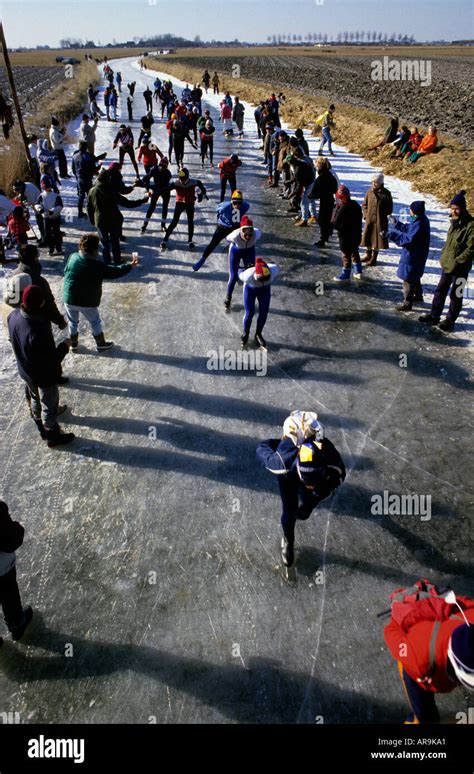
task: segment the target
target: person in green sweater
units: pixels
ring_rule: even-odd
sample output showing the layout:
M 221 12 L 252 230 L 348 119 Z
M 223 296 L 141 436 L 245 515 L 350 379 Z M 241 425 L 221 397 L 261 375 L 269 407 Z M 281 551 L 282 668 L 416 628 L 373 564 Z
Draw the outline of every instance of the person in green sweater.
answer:
M 447 234 L 446 242 L 441 254 L 440 262 L 442 273 L 433 297 L 431 312 L 419 317 L 419 321 L 429 325 L 438 326 L 441 331 L 448 332 L 452 331 L 462 308 L 464 290 L 467 284 L 468 275 L 471 269 L 474 256 L 474 219 L 467 209 L 465 190 L 461 190 L 451 201 L 450 205 L 451 213 L 451 224 Z M 450 305 L 445 320 L 440 321 L 447 295 L 450 290 Z
M 100 304 L 102 293 L 102 283 L 104 279 L 116 279 L 129 273 L 138 263 L 138 258 L 133 258 L 131 262 L 113 266 L 105 264 L 99 255 L 100 239 L 96 234 L 88 233 L 81 238 L 78 251 L 71 254 L 66 263 L 64 274 L 64 303 L 69 324 L 71 350 L 76 353 L 78 349 L 78 324 L 81 313 L 89 323 L 99 352 L 107 350 L 113 346 L 113 342 L 106 341 L 98 308 Z

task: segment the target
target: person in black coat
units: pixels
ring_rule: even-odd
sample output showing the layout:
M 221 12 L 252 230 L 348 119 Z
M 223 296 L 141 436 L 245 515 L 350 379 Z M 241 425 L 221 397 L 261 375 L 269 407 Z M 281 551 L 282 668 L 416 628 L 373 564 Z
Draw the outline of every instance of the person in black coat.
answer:
M 106 153 L 96 156 L 92 154 L 88 151 L 88 146 L 86 141 L 80 141 L 78 149 L 74 153 L 72 157 L 72 170 L 77 182 L 78 206 L 78 218 L 86 218 L 87 214 L 83 210 L 85 199 L 89 192 L 93 183 L 93 179 L 99 172 L 98 162 L 106 157 Z
M 331 166 L 329 160 L 325 157 L 319 157 L 316 162 L 317 170 L 317 176 L 312 189 L 309 195 L 309 199 L 319 199 L 319 205 L 318 222 L 320 229 L 320 236 L 319 241 L 315 242 L 315 246 L 322 248 L 329 239 L 332 232 L 332 227 L 331 220 L 335 204 L 335 197 L 338 187 L 337 179 L 331 171 Z
M 324 437 L 324 428 L 317 419 L 311 419 L 307 426 L 293 431 L 288 429 L 295 414 L 318 417 L 310 412 L 294 412 L 284 423 L 284 434 L 282 439 L 273 439 L 260 443 L 257 449 L 257 459 L 272 473 L 277 475 L 282 507 L 281 524 L 284 536 L 282 542 L 282 561 L 285 566 L 292 567 L 294 560 L 294 542 L 296 521 L 308 519 L 315 507 L 332 493 L 345 479 L 345 466 L 339 453 L 333 444 Z
M 338 232 L 340 249 L 342 254 L 342 273 L 333 279 L 339 282 L 350 282 L 352 263 L 354 263 L 354 273 L 355 279 L 362 280 L 362 266 L 359 251 L 362 229 L 362 208 L 358 203 L 351 199 L 350 190 L 344 185 L 340 185 L 336 193 L 337 204 L 332 220 L 334 228 Z
M 4 619 L 13 640 L 17 641 L 21 639 L 32 618 L 33 612 L 30 606 L 23 609 L 16 577 L 16 560 L 15 551 L 22 545 L 24 537 L 24 527 L 18 522 L 12 520 L 6 503 L 0 500 L 0 603 L 3 611 Z M 0 636 L 0 646 L 4 645 L 3 640 Z
M 140 185 L 147 188 L 151 185 L 152 194 L 147 212 L 141 230 L 141 234 L 144 234 L 151 218 L 154 212 L 159 198 L 162 197 L 162 207 L 161 228 L 162 232 L 166 230 L 166 222 L 170 198 L 170 187 L 172 175 L 169 169 L 169 162 L 167 158 L 163 157 L 158 164 L 153 167 L 148 174 L 140 180 Z
M 60 374 L 60 365 L 69 349 L 70 341 L 66 340 L 56 346 L 51 329 L 51 323 L 47 320 L 42 311 L 46 302 L 45 294 L 39 286 L 30 285 L 23 291 L 21 306 L 11 312 L 8 318 L 9 335 L 17 363 L 19 375 L 25 383 L 31 407 L 31 413 L 39 432 L 50 448 L 70 442 L 76 437 L 72 433 L 66 434 L 61 432 L 57 419 L 59 403 L 58 378 Z

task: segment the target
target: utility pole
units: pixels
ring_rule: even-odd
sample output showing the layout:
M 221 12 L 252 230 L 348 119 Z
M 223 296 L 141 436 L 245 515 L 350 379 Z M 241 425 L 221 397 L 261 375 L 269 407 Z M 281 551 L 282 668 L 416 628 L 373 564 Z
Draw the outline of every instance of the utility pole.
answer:
M 29 150 L 27 137 L 23 120 L 21 109 L 18 98 L 8 51 L 4 34 L 3 23 L 0 21 L 0 41 L 2 48 L 4 60 L 11 91 L 14 104 L 23 141 L 26 156 L 30 167 L 32 161 Z

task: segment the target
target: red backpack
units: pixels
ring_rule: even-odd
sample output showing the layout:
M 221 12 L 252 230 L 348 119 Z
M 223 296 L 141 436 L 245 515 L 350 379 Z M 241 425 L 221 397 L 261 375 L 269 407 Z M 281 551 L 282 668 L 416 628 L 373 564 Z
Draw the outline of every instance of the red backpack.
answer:
M 391 612 L 392 619 L 406 632 L 420 620 L 426 621 L 428 620 L 442 622 L 449 619 L 453 612 L 458 610 L 456 605 L 451 604 L 446 601 L 435 584 L 431 583 L 428 579 L 420 579 L 412 587 L 396 589 L 390 596 L 392 601 Z

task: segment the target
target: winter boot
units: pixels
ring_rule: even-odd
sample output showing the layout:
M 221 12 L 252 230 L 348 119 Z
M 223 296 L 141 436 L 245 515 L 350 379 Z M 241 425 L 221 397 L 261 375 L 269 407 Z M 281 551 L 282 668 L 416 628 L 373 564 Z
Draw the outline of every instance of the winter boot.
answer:
M 400 312 L 411 311 L 412 309 L 412 304 L 406 301 L 401 304 L 395 307 L 396 311 Z
M 104 332 L 94 336 L 96 342 L 98 352 L 109 350 L 114 346 L 114 342 L 109 342 L 105 340 Z
M 147 228 L 149 221 L 149 219 L 145 219 L 142 225 L 140 234 L 143 235 L 145 232 Z
M 317 218 L 315 216 L 311 216 L 308 221 L 308 223 L 312 224 L 316 224 L 317 222 Z
M 255 341 L 256 345 L 263 349 L 267 348 L 266 342 L 261 332 L 259 333 L 257 332 L 255 336 Z
M 63 433 L 59 425 L 57 425 L 52 429 L 45 429 L 47 443 L 49 448 L 54 448 L 58 446 L 67 444 L 71 442 L 75 439 L 75 435 L 72 433 Z
M 198 271 L 204 264 L 206 259 L 203 255 L 193 266 L 193 271 Z
M 431 326 L 434 326 L 439 324 L 439 318 L 435 318 L 430 314 L 424 314 L 417 319 L 421 322 Z
M 354 279 L 358 280 L 362 280 L 362 267 L 361 263 L 356 263 L 353 265 L 353 269 Z
M 248 342 L 249 334 L 249 332 L 248 331 L 244 331 L 244 332 L 241 336 L 241 348 L 244 349 Z
M 46 441 L 46 432 L 42 421 L 43 420 L 34 418 L 34 421 L 40 434 L 42 439 Z
M 291 542 L 284 537 L 282 537 L 281 544 L 281 558 L 283 565 L 287 567 L 291 567 L 294 562 L 294 545 L 293 541 Z
M 21 623 L 18 626 L 10 628 L 11 633 L 13 641 L 19 641 L 23 636 L 27 628 L 31 621 L 33 616 L 33 609 L 29 606 L 24 608 L 22 612 L 23 614 Z
M 368 251 L 367 256 L 365 261 L 365 265 L 368 266 L 375 266 L 377 263 L 378 251 L 374 250 L 370 251 L 370 257 Z
M 224 309 L 226 312 L 230 312 L 231 306 L 231 297 L 227 296 L 225 299 L 224 304 Z
M 349 268 L 343 268 L 341 271 L 340 275 L 339 275 L 333 279 L 336 281 L 341 282 L 350 282 L 351 274 L 351 269 Z
M 58 377 L 57 382 L 58 385 L 64 385 L 68 384 L 70 380 L 69 379 L 68 377 L 62 375 Z
M 72 334 L 70 335 L 71 345 L 71 351 L 73 352 L 77 352 L 78 348 L 78 334 Z
M 439 323 L 438 328 L 444 332 L 452 332 L 454 328 L 454 322 L 451 321 L 447 319 L 445 319 L 445 320 Z
M 302 227 L 307 227 L 308 225 L 308 221 L 305 219 L 299 219 L 295 224 L 295 226 Z

